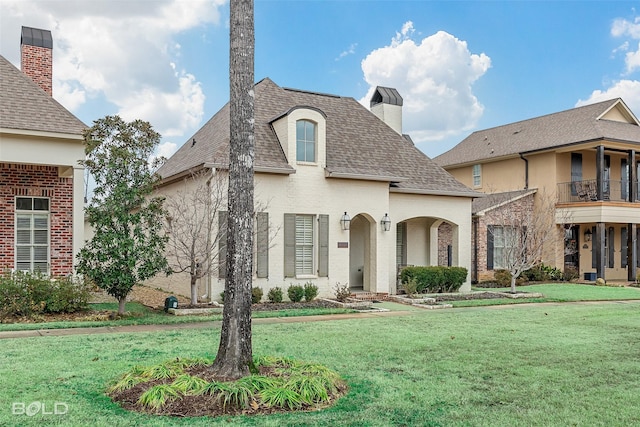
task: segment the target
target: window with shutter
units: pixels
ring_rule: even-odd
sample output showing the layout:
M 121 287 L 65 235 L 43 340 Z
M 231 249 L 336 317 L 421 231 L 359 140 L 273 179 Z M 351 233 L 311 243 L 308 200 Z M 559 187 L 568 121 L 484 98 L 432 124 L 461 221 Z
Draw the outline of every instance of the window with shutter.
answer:
M 316 275 L 320 277 L 328 277 L 329 261 L 329 215 L 285 214 L 284 223 L 284 277 L 292 277 L 308 275 Z M 318 223 L 317 230 L 315 226 L 316 217 Z
M 49 245 L 49 199 L 44 198 L 18 197 L 15 200 L 16 211 L 15 224 L 15 269 L 21 271 L 39 272 L 47 274 L 49 271 L 49 254 L 50 250 Z
M 573 183 L 582 181 L 582 154 L 578 153 L 571 153 L 571 182 Z M 578 194 L 574 185 L 571 186 L 572 195 L 575 196 Z
M 621 240 L 620 244 L 621 250 L 621 267 L 625 269 L 628 265 L 628 228 L 626 227 L 622 227 L 621 232 Z

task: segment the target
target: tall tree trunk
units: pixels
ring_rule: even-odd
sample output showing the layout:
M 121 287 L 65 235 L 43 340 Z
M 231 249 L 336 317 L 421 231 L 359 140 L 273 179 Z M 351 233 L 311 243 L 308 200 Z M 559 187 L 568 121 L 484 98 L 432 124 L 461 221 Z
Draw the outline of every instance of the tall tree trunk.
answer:
M 515 294 L 516 292 L 516 282 L 517 278 L 512 274 L 511 281 L 511 293 Z
M 219 348 L 212 369 L 216 377 L 231 380 L 249 375 L 252 364 L 251 302 L 254 190 L 254 49 L 254 7 L 253 0 L 231 0 L 230 5 L 230 136 L 227 252 L 226 263 L 227 269 L 222 327 Z
M 118 314 L 120 315 L 124 315 L 125 313 L 126 296 L 124 296 L 119 298 L 118 299 Z

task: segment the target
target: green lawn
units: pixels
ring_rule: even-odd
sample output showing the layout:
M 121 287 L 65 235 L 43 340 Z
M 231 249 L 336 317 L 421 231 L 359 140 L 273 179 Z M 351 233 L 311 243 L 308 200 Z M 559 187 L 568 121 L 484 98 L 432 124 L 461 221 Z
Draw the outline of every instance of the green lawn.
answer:
M 418 311 L 402 316 L 303 323 L 260 324 L 253 327 L 254 353 L 284 356 L 321 363 L 339 372 L 350 384 L 350 392 L 333 407 L 319 412 L 271 415 L 253 418 L 239 417 L 180 419 L 128 413 L 109 401 L 104 392 L 107 382 L 136 364 L 151 364 L 181 356 L 213 356 L 218 344 L 219 330 L 188 330 L 146 333 L 3 339 L 0 355 L 0 425 L 139 426 L 231 426 L 559 426 L 580 425 L 627 426 L 640 424 L 640 300 L 615 303 L 504 307 L 500 309 L 478 307 L 455 310 Z M 56 402 L 63 402 L 69 410 L 65 415 L 12 415 L 15 403 L 27 405 L 43 401 L 48 412 Z

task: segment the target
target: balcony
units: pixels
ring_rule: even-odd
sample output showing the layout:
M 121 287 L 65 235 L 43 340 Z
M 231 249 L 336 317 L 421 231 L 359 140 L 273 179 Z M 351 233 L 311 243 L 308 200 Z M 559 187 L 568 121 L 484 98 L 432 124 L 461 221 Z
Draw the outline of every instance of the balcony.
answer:
M 588 180 L 560 183 L 558 184 L 557 203 L 574 203 L 600 201 L 621 202 L 629 202 L 629 185 L 628 181 L 619 181 L 607 180 L 603 181 L 602 195 L 601 199 L 598 198 L 597 181 L 595 180 Z M 634 200 L 636 203 L 640 202 L 640 189 L 637 181 L 634 186 L 637 190 Z

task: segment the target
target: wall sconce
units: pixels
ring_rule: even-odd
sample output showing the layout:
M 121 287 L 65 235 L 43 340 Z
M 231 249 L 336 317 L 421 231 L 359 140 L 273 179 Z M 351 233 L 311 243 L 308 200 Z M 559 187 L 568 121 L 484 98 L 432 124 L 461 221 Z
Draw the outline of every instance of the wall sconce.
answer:
M 341 223 L 342 230 L 346 231 L 350 229 L 350 218 L 346 212 L 345 211 L 340 220 L 340 225 Z
M 387 213 L 385 213 L 385 214 L 381 221 L 381 224 L 383 231 L 389 231 L 391 227 L 391 221 Z
M 584 234 L 584 238 L 585 242 L 590 242 L 592 238 L 592 233 L 590 229 L 587 229 Z

